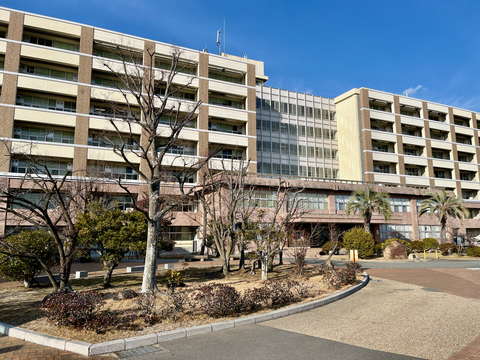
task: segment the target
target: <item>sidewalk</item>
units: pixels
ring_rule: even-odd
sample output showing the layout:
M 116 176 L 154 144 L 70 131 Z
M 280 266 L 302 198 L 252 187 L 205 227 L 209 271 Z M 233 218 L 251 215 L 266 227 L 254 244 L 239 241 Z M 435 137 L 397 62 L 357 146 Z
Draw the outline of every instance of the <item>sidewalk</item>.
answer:
M 67 351 L 63 351 L 35 344 L 6 336 L 0 335 L 0 360 L 56 360 L 78 360 L 82 359 L 103 360 L 113 360 L 113 357 L 103 356 L 86 357 L 73 353 Z

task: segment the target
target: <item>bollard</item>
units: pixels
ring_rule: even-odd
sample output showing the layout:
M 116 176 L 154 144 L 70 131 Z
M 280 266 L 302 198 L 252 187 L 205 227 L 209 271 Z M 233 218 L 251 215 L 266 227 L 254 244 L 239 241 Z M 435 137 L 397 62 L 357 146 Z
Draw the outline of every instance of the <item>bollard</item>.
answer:
M 436 258 L 438 261 L 438 254 L 437 249 L 435 250 Z
M 424 250 L 424 258 L 426 261 L 426 250 Z

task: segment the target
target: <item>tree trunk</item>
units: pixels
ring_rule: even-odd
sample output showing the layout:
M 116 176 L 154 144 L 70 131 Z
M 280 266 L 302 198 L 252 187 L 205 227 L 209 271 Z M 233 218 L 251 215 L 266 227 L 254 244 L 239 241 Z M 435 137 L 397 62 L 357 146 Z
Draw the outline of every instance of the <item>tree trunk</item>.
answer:
M 143 277 L 142 284 L 142 293 L 154 293 L 156 286 L 156 267 L 155 269 L 156 262 L 157 246 L 158 246 L 156 234 L 155 235 L 156 229 L 155 222 L 151 221 L 148 221 L 147 246 L 146 245 L 145 261 Z
M 264 280 L 264 281 L 268 279 L 268 265 L 269 259 L 263 259 L 263 261 L 261 261 L 261 279 Z
M 105 273 L 104 275 L 103 286 L 105 288 L 111 287 L 111 276 L 112 278 L 113 271 L 118 265 L 117 263 L 113 263 L 104 261 L 103 265 Z
M 283 265 L 283 250 L 282 250 L 280 251 L 279 252 L 279 265 Z
M 60 271 L 60 279 L 59 286 L 57 291 L 60 292 L 71 291 L 71 286 L 70 288 L 69 281 L 70 275 L 73 259 L 67 256 L 66 255 L 66 259 L 63 261 L 63 265 L 61 262 Z
M 364 225 L 364 230 L 368 233 L 370 233 L 370 224 L 369 222 L 365 222 Z
M 230 271 L 230 257 L 228 256 L 222 256 L 222 269 L 223 275 L 228 276 Z
M 239 270 L 244 270 L 245 268 L 245 256 L 244 245 L 240 245 L 239 246 L 238 245 L 240 254 L 239 265 Z
M 441 222 L 440 242 L 442 244 L 446 243 L 446 220 L 442 219 Z
M 273 271 L 273 266 L 275 255 L 274 255 L 270 257 L 269 258 L 267 263 L 268 269 L 268 271 Z

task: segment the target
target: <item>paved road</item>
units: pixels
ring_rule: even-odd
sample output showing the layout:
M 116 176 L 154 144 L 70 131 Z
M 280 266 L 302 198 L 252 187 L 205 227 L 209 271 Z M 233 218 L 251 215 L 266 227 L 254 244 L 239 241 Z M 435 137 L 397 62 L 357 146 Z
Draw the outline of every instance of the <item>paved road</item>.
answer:
M 405 261 L 401 260 L 397 261 L 375 261 L 371 260 L 358 262 L 366 269 L 423 269 L 446 268 L 480 268 L 480 260 L 453 260 L 439 259 L 441 260 L 421 261 Z M 325 260 L 317 259 L 306 259 L 307 264 L 321 264 L 325 262 Z M 334 265 L 343 266 L 346 261 L 333 261 Z
M 417 359 L 412 357 L 377 351 L 302 334 L 260 325 L 251 325 L 234 329 L 166 342 L 161 344 L 166 351 L 136 357 L 131 359 L 137 359 L 148 360 L 169 358 L 173 359 L 224 360 L 241 360 L 252 359 L 271 360 L 288 359 L 317 360 L 321 359 L 338 360 L 352 359 L 361 360 L 390 360 Z
M 480 270 L 469 270 L 465 268 L 480 268 L 480 261 L 460 260 L 442 260 L 429 262 L 405 262 L 385 263 L 369 261 L 363 263 L 374 279 L 368 286 L 348 298 L 308 312 L 255 325 L 162 343 L 164 351 L 138 357 L 139 360 L 169 357 L 187 359 L 276 359 L 283 358 L 312 359 L 415 359 L 413 358 L 464 360 L 480 359 L 480 290 Z M 80 356 L 5 337 L 0 337 L 0 360 L 61 359 L 80 359 Z M 404 268 L 382 269 L 388 265 Z M 422 269 L 426 264 L 438 268 Z

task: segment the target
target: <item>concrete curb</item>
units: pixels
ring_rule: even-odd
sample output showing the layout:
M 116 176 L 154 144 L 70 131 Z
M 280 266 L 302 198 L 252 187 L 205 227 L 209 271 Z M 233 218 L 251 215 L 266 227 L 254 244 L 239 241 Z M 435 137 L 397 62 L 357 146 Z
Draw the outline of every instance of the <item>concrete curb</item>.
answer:
M 73 352 L 85 356 L 99 355 L 114 352 L 128 350 L 140 347 L 191 336 L 247 325 L 259 323 L 270 320 L 291 315 L 323 306 L 346 297 L 361 289 L 368 284 L 369 280 L 368 274 L 364 272 L 364 277 L 359 284 L 353 286 L 348 289 L 321 299 L 315 300 L 305 304 L 295 305 L 281 309 L 257 315 L 249 316 L 237 319 L 164 332 L 94 344 L 60 338 L 37 332 L 5 324 L 0 322 L 0 334 L 6 335 L 26 341 L 62 350 Z

